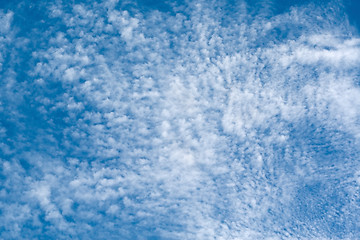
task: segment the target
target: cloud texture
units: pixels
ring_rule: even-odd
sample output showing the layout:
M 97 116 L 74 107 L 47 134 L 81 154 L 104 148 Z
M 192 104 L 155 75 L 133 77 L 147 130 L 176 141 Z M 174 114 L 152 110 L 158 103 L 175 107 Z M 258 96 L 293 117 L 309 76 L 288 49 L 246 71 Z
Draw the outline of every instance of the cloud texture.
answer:
M 356 31 L 348 22 L 339 1 L 299 4 L 278 13 L 273 2 L 190 1 L 152 5 L 146 2 L 109 1 L 86 1 L 7 4 L 0 13 L 0 67 L 1 72 L 0 125 L 1 150 L 0 235 L 3 239 L 293 239 L 356 239 L 359 235 L 360 195 L 360 90 L 359 86 L 360 40 Z

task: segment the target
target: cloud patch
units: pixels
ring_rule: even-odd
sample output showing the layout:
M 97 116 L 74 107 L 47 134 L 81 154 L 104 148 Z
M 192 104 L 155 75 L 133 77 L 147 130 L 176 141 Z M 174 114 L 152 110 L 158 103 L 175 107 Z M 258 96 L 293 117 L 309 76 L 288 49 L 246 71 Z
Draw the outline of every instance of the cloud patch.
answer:
M 94 3 L 63 4 L 59 2 L 43 6 L 48 18 L 59 27 L 47 30 L 37 39 L 28 38 L 26 42 L 35 43 L 31 49 L 29 69 L 12 74 L 16 61 L 13 57 L 3 69 L 2 76 L 11 76 L 0 107 L 17 111 L 2 113 L 1 178 L 4 182 L 1 191 L 1 237 L 6 238 L 47 238 L 200 239 L 354 238 L 359 228 L 357 221 L 359 190 L 358 180 L 360 95 L 358 83 L 359 39 L 352 34 L 351 28 L 332 7 L 331 3 L 324 9 L 312 8 L 312 4 L 294 7 L 287 12 L 272 16 L 262 13 L 249 12 L 245 2 L 238 4 L 236 13 L 221 8 L 221 4 L 202 2 L 175 3 L 171 12 L 155 10 L 144 11 L 117 1 L 102 1 Z M 1 33 L 11 31 L 11 20 L 17 13 L 1 14 Z M 10 101 L 11 93 L 25 96 L 23 101 Z M 0 44 L 5 44 L 4 56 L 10 52 L 10 43 L 1 38 Z M 14 32 L 11 39 L 20 40 Z M 21 53 L 26 48 L 19 48 L 15 53 Z

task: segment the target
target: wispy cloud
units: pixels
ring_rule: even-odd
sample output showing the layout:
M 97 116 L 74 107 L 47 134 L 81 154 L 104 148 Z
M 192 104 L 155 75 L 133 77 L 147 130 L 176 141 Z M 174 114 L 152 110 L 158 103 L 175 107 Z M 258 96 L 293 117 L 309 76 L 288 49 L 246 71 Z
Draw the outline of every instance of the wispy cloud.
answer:
M 5 111 L 1 116 L 8 124 L 0 129 L 0 139 L 9 139 L 12 133 L 16 141 L 4 141 L 2 148 L 1 233 L 3 238 L 32 238 L 40 236 L 61 238 L 186 239 L 219 239 L 354 238 L 359 234 L 356 218 L 359 213 L 359 139 L 360 95 L 357 66 L 360 60 L 359 38 L 352 35 L 351 28 L 341 17 L 342 12 L 329 3 L 323 9 L 308 5 L 294 7 L 284 13 L 272 16 L 262 10 L 252 12 L 245 2 L 239 3 L 234 13 L 224 9 L 225 3 L 191 2 L 173 5 L 170 12 L 155 10 L 144 11 L 138 6 L 112 0 L 94 3 L 64 4 L 58 2 L 45 7 L 48 18 L 56 25 L 35 38 L 27 41 L 39 44 L 31 50 L 31 67 L 13 79 L 6 98 L 10 98 L 10 91 L 16 94 L 18 87 L 27 91 L 25 100 L 17 103 L 17 118 L 5 119 L 12 114 Z M 11 31 L 11 20 L 17 13 L 1 14 L 1 34 Z M 29 108 L 22 108 L 27 99 L 31 99 Z M 7 99 L 4 108 L 13 109 Z M 15 31 L 13 38 L 18 39 Z

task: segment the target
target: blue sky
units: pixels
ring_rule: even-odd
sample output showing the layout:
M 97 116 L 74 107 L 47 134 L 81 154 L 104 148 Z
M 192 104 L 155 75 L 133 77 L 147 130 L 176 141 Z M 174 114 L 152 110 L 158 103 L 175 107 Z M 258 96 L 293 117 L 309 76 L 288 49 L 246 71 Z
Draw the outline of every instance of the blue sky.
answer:
M 257 239 L 359 239 L 360 193 L 360 76 L 359 2 L 353 1 L 266 1 L 123 1 L 115 0 L 93 1 L 0 1 L 0 239 Z

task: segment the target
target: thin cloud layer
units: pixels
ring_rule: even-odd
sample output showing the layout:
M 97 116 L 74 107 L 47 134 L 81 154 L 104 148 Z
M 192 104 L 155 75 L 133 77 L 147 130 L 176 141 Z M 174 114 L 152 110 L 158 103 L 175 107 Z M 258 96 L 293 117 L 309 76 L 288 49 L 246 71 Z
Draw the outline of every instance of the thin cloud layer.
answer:
M 244 1 L 229 7 L 230 3 L 198 1 L 174 4 L 153 9 L 142 4 L 116 1 L 56 3 L 30 4 L 25 2 L 0 13 L 1 78 L 1 146 L 0 234 L 3 239 L 20 238 L 165 239 L 355 239 L 360 233 L 358 229 L 360 179 L 359 150 L 360 92 L 359 85 L 360 41 L 335 2 L 294 6 L 277 15 L 269 1 L 254 6 Z M 22 25 L 16 12 L 31 6 L 42 14 L 33 26 Z

